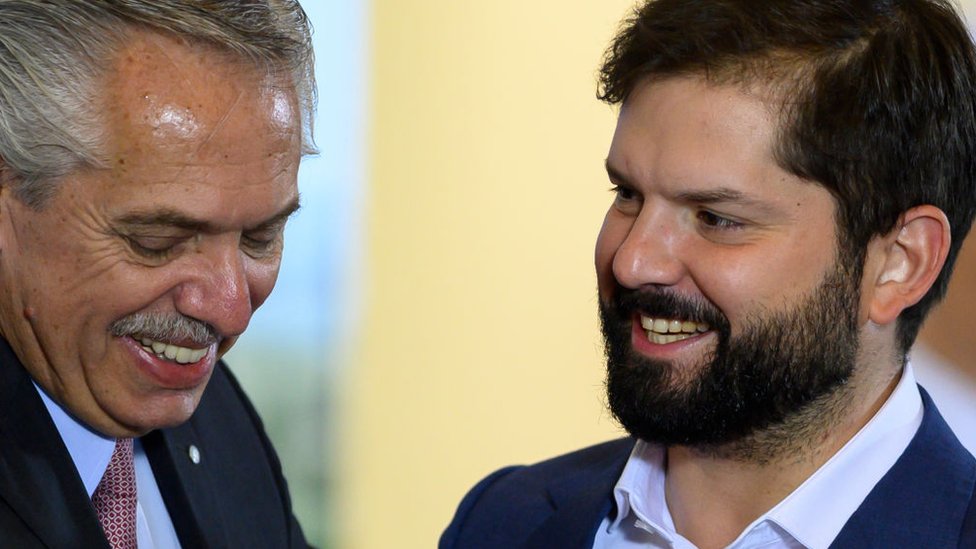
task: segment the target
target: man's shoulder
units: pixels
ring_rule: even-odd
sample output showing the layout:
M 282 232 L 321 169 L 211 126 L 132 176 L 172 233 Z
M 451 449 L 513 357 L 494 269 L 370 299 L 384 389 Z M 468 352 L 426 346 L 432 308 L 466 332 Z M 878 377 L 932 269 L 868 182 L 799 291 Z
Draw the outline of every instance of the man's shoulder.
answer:
M 976 460 L 959 442 L 926 392 L 921 390 L 924 412 L 922 422 L 914 437 L 900 457 L 875 486 L 849 520 L 831 547 L 976 547 Z
M 454 518 L 442 537 L 440 547 L 474 547 L 473 543 L 480 547 L 500 547 L 523 541 L 543 522 L 551 515 L 562 499 L 581 500 L 584 494 L 595 501 L 608 499 L 635 442 L 633 438 L 623 438 L 588 447 L 527 466 L 512 466 L 501 469 L 486 477 L 471 489 L 459 505 Z M 601 516 L 593 516 L 593 520 L 601 520 Z
M 551 458 L 532 465 L 516 467 L 511 472 L 512 479 L 520 482 L 529 481 L 542 485 L 546 485 L 564 480 L 570 477 L 586 476 L 591 473 L 603 473 L 607 465 L 618 461 L 622 464 L 629 455 L 635 443 L 635 438 L 625 437 L 590 446 Z
M 503 500 L 509 504 L 528 498 L 530 502 L 540 495 L 545 495 L 547 488 L 575 481 L 584 484 L 596 476 L 605 475 L 608 467 L 618 462 L 622 468 L 635 442 L 634 439 L 628 437 L 605 442 L 564 454 L 530 465 L 512 466 L 501 469 L 482 480 L 469 494 L 477 496 L 483 503 L 493 499 Z

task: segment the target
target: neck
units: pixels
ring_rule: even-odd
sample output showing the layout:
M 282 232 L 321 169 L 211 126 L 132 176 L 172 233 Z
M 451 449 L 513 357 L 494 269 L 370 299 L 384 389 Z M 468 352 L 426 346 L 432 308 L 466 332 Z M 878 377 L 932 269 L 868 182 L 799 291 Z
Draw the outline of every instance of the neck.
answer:
M 789 495 L 836 453 L 874 416 L 891 394 L 900 379 L 900 368 L 874 369 L 859 368 L 849 382 L 829 395 L 814 402 L 782 423 L 730 444 L 721 446 L 699 447 L 674 446 L 667 449 L 666 498 L 677 532 L 702 549 L 727 547 L 746 527 Z

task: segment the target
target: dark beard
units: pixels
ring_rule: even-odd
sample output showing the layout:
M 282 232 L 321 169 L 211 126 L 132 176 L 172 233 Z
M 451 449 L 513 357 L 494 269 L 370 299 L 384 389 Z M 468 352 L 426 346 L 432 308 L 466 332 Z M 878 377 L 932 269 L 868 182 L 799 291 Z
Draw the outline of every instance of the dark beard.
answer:
M 633 291 L 618 286 L 610 304 L 599 303 L 607 357 L 607 391 L 610 410 L 627 432 L 641 439 L 665 445 L 685 445 L 707 451 L 760 437 L 783 425 L 786 439 L 813 434 L 809 422 L 831 422 L 830 405 L 830 397 L 848 381 L 854 371 L 859 342 L 857 320 L 861 258 L 847 256 L 819 286 L 791 310 L 749 318 L 740 335 L 731 337 L 728 319 L 716 308 L 705 300 L 693 301 L 665 291 Z M 639 312 L 651 317 L 685 319 L 706 323 L 716 332 L 718 344 L 704 364 L 683 366 L 681 371 L 668 361 L 650 360 L 632 348 L 632 323 Z M 761 454 L 777 451 L 768 444 L 763 449 L 752 446 L 746 459 L 765 460 Z M 856 266 L 845 272 L 844 265 Z

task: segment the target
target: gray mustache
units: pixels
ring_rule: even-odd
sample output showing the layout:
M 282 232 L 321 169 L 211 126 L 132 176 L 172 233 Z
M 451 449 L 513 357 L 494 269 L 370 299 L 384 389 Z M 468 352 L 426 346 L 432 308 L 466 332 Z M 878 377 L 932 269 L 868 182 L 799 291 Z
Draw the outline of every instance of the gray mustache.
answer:
M 190 340 L 201 347 L 216 343 L 219 339 L 216 330 L 208 324 L 177 313 L 164 314 L 160 313 L 137 313 L 123 318 L 113 323 L 110 329 L 114 336 L 138 336 L 138 338 L 147 338 L 159 341 L 184 340 Z

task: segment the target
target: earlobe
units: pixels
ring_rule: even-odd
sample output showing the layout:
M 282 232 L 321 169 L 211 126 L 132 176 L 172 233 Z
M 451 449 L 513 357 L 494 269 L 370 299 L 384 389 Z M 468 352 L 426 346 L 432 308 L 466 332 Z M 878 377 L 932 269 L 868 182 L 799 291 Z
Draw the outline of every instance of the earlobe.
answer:
M 869 245 L 866 269 L 870 263 L 876 265 L 877 273 L 873 278 L 868 313 L 870 320 L 882 326 L 895 322 L 902 311 L 922 299 L 937 279 L 945 263 L 951 239 L 951 230 L 946 216 L 940 209 L 930 205 L 922 205 L 910 209 L 903 213 L 897 225 L 889 234 L 878 237 Z

